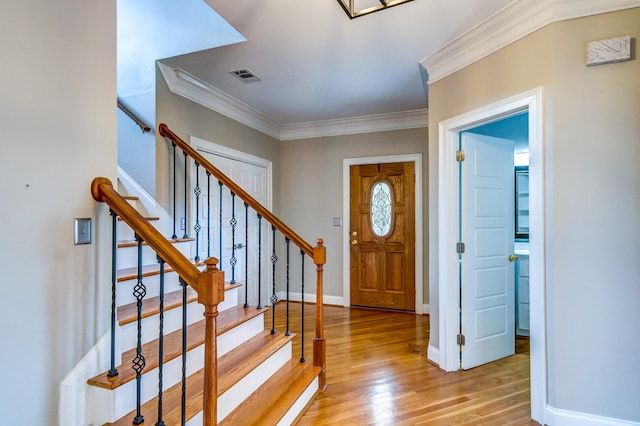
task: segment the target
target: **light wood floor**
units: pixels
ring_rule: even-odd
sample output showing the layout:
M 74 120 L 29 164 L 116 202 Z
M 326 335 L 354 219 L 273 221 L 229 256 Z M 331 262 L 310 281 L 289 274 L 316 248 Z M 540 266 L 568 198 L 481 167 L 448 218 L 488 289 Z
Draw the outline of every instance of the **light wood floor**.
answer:
M 428 362 L 425 355 L 429 336 L 429 316 L 355 308 L 327 306 L 325 310 L 325 330 L 327 345 L 327 389 L 314 400 L 297 425 L 538 425 L 530 419 L 529 370 L 529 356 L 528 339 L 517 339 L 516 355 L 466 371 L 447 373 Z M 290 303 L 290 331 L 299 331 L 300 303 Z M 305 327 L 309 336 L 313 336 L 314 325 L 313 318 L 314 305 L 305 305 Z M 277 307 L 276 329 L 284 329 L 284 303 L 278 303 Z M 306 359 L 312 360 L 311 339 L 307 338 L 305 343 Z M 294 357 L 300 357 L 300 336 L 294 340 Z M 268 312 L 265 321 L 271 329 L 271 317 Z

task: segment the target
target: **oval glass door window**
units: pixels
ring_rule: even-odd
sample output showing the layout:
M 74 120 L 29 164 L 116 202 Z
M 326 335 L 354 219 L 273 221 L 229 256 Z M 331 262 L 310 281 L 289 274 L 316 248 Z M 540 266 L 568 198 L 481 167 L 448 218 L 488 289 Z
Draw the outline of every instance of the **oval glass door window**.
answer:
M 375 184 L 372 191 L 371 204 L 371 221 L 373 234 L 380 237 L 388 235 L 391 227 L 392 208 L 391 195 L 391 187 L 387 182 L 381 181 Z

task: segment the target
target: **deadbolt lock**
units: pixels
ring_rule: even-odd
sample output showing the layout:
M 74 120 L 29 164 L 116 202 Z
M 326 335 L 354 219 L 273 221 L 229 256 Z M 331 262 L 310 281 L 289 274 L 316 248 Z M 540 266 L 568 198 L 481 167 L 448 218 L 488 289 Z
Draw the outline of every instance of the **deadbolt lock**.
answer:
M 358 233 L 357 231 L 352 231 L 351 235 L 355 237 L 359 234 Z

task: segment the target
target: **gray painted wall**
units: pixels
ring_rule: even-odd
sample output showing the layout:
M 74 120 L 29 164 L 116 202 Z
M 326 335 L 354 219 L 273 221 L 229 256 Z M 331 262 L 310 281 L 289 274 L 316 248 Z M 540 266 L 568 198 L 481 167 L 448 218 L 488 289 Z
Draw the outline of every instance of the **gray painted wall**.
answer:
M 327 249 L 327 263 L 325 267 L 324 294 L 343 297 L 343 242 L 342 227 L 333 227 L 332 218 L 343 216 L 343 159 L 351 158 L 418 153 L 423 155 L 423 188 L 426 188 L 426 167 L 428 128 L 412 129 L 332 137 L 286 141 L 282 142 L 281 201 L 283 218 L 306 239 L 313 242 L 318 238 L 323 238 Z M 415 218 L 423 221 L 425 254 L 424 252 L 425 278 L 424 303 L 428 303 L 428 290 L 426 286 L 428 273 L 427 262 L 428 254 L 426 249 L 428 238 L 426 218 Z M 315 280 L 308 279 L 310 292 L 315 289 Z M 427 208 L 425 195 L 423 202 L 423 212 Z
M 640 345 L 638 339 L 627 337 L 640 335 L 639 283 L 640 223 L 637 218 L 640 207 L 640 145 L 638 141 L 640 133 L 640 62 L 636 59 L 628 62 L 592 67 L 585 67 L 585 47 L 587 42 L 625 34 L 637 39 L 640 34 L 640 8 L 554 23 L 431 85 L 430 90 L 430 139 L 437 142 L 439 122 L 539 86 L 544 86 L 544 132 L 546 187 L 545 203 L 546 243 L 546 306 L 548 362 L 548 401 L 551 406 L 560 409 L 640 422 L 640 365 L 637 361 Z M 431 247 L 437 247 L 438 144 L 430 144 L 430 229 L 432 233 Z M 431 345 L 438 345 L 437 251 L 431 250 Z

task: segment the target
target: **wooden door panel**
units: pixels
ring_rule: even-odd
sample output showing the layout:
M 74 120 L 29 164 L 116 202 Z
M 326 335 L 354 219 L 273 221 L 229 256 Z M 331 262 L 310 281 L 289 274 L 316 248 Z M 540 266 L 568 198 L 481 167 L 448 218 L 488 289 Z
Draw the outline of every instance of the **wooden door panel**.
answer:
M 415 311 L 415 258 L 414 176 L 413 163 L 393 163 L 356 166 L 351 166 L 351 240 L 356 243 L 351 245 L 351 301 L 353 305 Z M 379 182 L 385 182 L 390 186 L 391 214 L 389 230 L 385 235 L 376 235 L 372 225 L 371 208 L 373 188 Z

